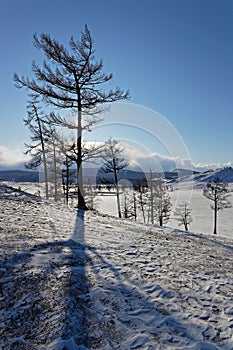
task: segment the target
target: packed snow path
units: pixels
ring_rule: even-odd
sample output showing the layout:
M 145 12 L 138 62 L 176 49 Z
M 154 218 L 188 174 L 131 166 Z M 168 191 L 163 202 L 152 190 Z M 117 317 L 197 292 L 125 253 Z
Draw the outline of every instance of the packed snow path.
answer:
M 1 240 L 0 313 L 0 349 L 24 350 L 39 349 L 67 350 L 84 349 L 176 349 L 191 350 L 233 349 L 233 242 L 224 238 L 178 232 L 170 233 L 159 228 L 97 215 L 91 212 L 81 213 L 59 204 L 43 201 L 19 191 L 10 191 L 0 188 L 0 236 Z

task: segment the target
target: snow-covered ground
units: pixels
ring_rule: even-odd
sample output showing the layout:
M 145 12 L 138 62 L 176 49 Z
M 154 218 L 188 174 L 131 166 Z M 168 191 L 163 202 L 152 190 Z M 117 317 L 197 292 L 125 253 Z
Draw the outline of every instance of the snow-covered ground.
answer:
M 119 349 L 123 350 L 136 349 L 172 349 L 195 350 L 233 349 L 233 272 L 232 268 L 233 248 L 233 241 L 225 237 L 182 233 L 118 219 L 110 216 L 88 212 L 78 212 L 63 205 L 41 200 L 18 191 L 7 191 L 1 186 L 0 191 L 0 244 L 1 258 L 0 297 L 1 311 L 0 315 L 1 349 L 5 350 L 34 349 L 44 350 Z
M 192 232 L 199 232 L 207 234 L 213 234 L 213 219 L 214 213 L 210 206 L 211 202 L 203 196 L 203 187 L 207 184 L 203 183 L 198 184 L 189 182 L 187 183 L 179 183 L 173 186 L 173 191 L 169 191 L 169 195 L 171 199 L 172 207 L 170 219 L 166 226 L 172 229 L 179 229 L 184 230 L 184 226 L 178 226 L 178 222 L 174 217 L 173 212 L 178 205 L 184 201 L 188 202 L 190 206 L 192 219 L 193 219 L 188 229 Z M 228 237 L 233 239 L 233 192 L 229 199 L 232 204 L 232 208 L 222 210 L 218 212 L 218 235 Z M 111 195 L 99 196 L 99 211 L 114 216 L 118 216 L 116 196 Z M 233 186 L 231 185 L 229 189 Z
M 177 202 L 176 197 L 176 191 L 169 193 L 174 207 L 183 200 L 190 198 L 190 201 L 187 201 L 190 203 L 191 215 L 193 220 L 190 226 L 190 231 L 195 232 L 201 232 L 207 234 L 212 234 L 213 231 L 214 212 L 209 205 L 214 203 L 207 199 L 203 195 L 203 188 L 194 188 L 193 190 L 180 188 L 177 190 L 179 193 L 179 198 Z M 218 212 L 218 235 L 228 237 L 233 239 L 233 196 L 230 196 L 229 199 L 232 204 L 232 208 L 225 209 Z M 173 227 L 177 227 L 177 222 L 171 214 L 171 219 L 168 224 L 169 226 Z M 181 225 L 182 230 L 185 228 Z

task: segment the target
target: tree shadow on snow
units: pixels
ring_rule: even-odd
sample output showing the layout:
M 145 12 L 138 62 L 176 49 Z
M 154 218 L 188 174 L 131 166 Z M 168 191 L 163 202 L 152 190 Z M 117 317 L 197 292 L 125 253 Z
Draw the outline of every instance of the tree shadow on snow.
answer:
M 135 349 L 148 345 L 157 348 L 158 344 L 165 347 L 170 341 L 171 347 L 179 338 L 180 344 L 187 344 L 187 339 L 192 345 L 197 341 L 196 336 L 203 341 L 200 337 L 201 332 L 198 325 L 173 314 L 166 305 L 172 298 L 176 299 L 176 292 L 163 289 L 159 284 L 145 286 L 124 273 L 131 269 L 121 270 L 122 266 L 113 265 L 114 257 L 106 258 L 108 246 L 102 255 L 95 247 L 85 244 L 85 211 L 78 211 L 73 236 L 68 240 L 62 240 L 38 244 L 0 261 L 2 276 L 3 291 L 0 297 L 1 309 L 0 320 L 3 325 L 1 340 L 3 350 L 35 349 L 72 350 L 88 347 L 98 349 L 128 349 L 129 343 Z M 87 281 L 86 268 L 87 261 L 93 277 L 95 281 Z M 126 331 L 128 339 L 120 338 Z M 94 284 L 90 291 L 88 286 L 90 282 Z M 90 313 L 91 302 L 93 307 Z
M 130 349 L 149 348 L 152 346 L 157 349 L 158 344 L 162 345 L 164 336 L 169 333 L 169 340 L 172 344 L 172 337 L 177 338 L 178 334 L 182 339 L 186 337 L 192 339 L 193 334 L 188 334 L 188 328 L 179 320 L 170 313 L 166 307 L 166 302 L 169 302 L 175 293 L 171 291 L 167 291 L 157 284 L 151 285 L 149 290 L 144 289 L 139 283 L 135 283 L 131 278 L 124 275 L 120 272 L 118 267 L 114 266 L 92 247 L 86 247 L 96 281 L 93 294 L 93 299 L 97 301 L 97 309 L 93 304 L 93 314 L 97 313 L 96 322 L 91 324 L 89 335 L 89 342 L 94 348 L 103 349 L 122 349 L 126 350 Z M 101 266 L 100 270 L 105 270 L 103 274 L 95 271 L 95 266 Z M 153 294 L 157 295 L 159 300 L 164 299 L 164 304 L 155 301 L 157 297 Z M 120 338 L 124 333 L 128 335 L 122 339 Z
M 32 349 L 43 349 L 62 350 L 75 349 L 77 345 L 85 345 L 87 341 L 87 333 L 85 317 L 88 301 L 88 289 L 85 272 L 86 257 L 84 240 L 85 228 L 83 211 L 78 211 L 73 236 L 68 240 L 61 240 L 39 244 L 2 259 L 0 263 L 1 280 L 0 299 L 1 308 L 0 319 L 3 325 L 1 332 L 1 345 L 3 350 Z

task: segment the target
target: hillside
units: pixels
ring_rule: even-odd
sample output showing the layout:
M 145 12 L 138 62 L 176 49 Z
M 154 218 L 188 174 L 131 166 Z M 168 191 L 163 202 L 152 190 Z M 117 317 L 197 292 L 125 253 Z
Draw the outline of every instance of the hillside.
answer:
M 217 176 L 219 178 L 221 182 L 228 183 L 232 183 L 233 181 L 233 168 L 229 167 L 230 168 L 226 168 L 214 170 L 210 170 L 202 173 L 196 174 L 193 176 L 194 181 L 209 182 L 213 181 Z
M 90 212 L 77 212 L 67 207 L 39 199 L 19 191 L 7 191 L 3 185 L 0 189 L 0 239 L 1 263 L 0 294 L 1 312 L 0 316 L 1 332 L 1 345 L 3 350 L 35 349 L 44 350 L 125 349 L 169 349 L 196 350 L 233 349 L 232 333 L 233 321 L 232 293 L 233 283 L 232 261 L 233 255 L 233 241 L 228 239 L 197 234 L 185 234 L 179 231 L 170 233 L 158 227 L 134 223 Z

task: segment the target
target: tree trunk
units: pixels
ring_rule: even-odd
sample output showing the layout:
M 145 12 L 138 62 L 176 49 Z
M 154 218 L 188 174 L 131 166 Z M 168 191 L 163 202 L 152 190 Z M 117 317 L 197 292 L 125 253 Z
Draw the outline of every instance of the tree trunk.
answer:
M 150 201 L 151 199 L 151 224 L 154 224 L 154 210 L 153 195 L 153 188 L 152 177 L 152 173 L 151 176 L 151 187 L 150 185 L 151 196 Z
M 187 207 L 185 203 L 184 208 L 185 211 L 184 216 L 184 221 L 185 231 L 188 232 L 188 223 L 187 222 L 188 220 Z
M 49 197 L 48 182 L 48 176 L 47 165 L 45 152 L 45 148 L 43 134 L 42 130 L 41 123 L 36 107 L 34 106 L 36 114 L 36 117 L 39 129 L 40 138 L 42 150 L 42 156 L 44 171 L 45 189 L 46 199 L 50 198 Z
M 216 234 L 217 234 L 217 210 L 218 212 L 217 206 L 218 202 L 217 204 L 217 190 L 215 189 L 214 204 L 214 229 L 213 233 Z
M 69 176 L 70 178 L 69 171 L 69 165 L 67 155 L 66 158 L 66 177 L 65 192 L 66 203 L 68 206 L 69 200 Z
M 116 188 L 117 195 L 117 199 L 118 213 L 119 218 L 122 218 L 121 211 L 120 203 L 119 190 L 118 183 L 117 172 L 116 168 L 115 159 L 113 159 L 114 169 L 114 176 Z
M 127 218 L 128 218 L 128 209 L 127 205 L 128 205 L 126 197 L 126 194 L 124 194 L 124 217 Z
M 52 142 L 53 150 L 53 158 L 54 174 L 54 197 L 55 203 L 58 199 L 58 191 L 57 174 L 57 164 L 56 155 L 55 142 L 54 137 L 51 138 L 53 138 Z
M 160 214 L 159 219 L 160 226 L 163 226 L 163 216 L 161 215 Z
M 134 207 L 134 218 L 136 222 L 137 219 L 137 202 L 135 193 L 133 193 Z
M 145 213 L 143 199 L 142 192 L 140 192 L 140 201 L 141 207 L 143 218 L 143 222 L 146 223 Z
M 87 209 L 87 208 L 84 197 L 83 184 L 82 164 L 82 128 L 81 117 L 82 119 L 81 105 L 80 94 L 78 94 L 78 126 L 77 135 L 77 153 L 78 151 L 77 160 L 77 166 L 78 186 L 78 209 L 88 210 Z
M 48 184 L 48 175 L 47 166 L 45 154 L 45 152 L 43 149 L 42 155 L 43 161 L 44 173 L 45 189 L 46 199 L 50 198 L 49 197 Z

